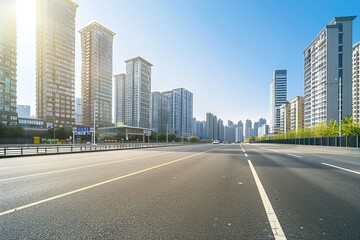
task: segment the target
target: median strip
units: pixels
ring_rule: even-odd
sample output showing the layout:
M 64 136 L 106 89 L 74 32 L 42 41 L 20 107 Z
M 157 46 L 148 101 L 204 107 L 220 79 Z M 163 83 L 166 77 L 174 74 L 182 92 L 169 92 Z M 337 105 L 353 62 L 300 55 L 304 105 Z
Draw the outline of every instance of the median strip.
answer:
M 259 192 L 261 197 L 262 202 L 264 206 L 272 231 L 276 240 L 282 240 L 286 239 L 286 237 L 283 231 L 279 221 L 276 215 L 268 197 L 262 184 L 252 164 L 251 160 L 248 160 L 249 165 Z
M 35 202 L 8 210 L 3 212 L 0 212 L 0 216 L 6 215 L 9 214 L 28 208 L 58 199 L 67 196 L 80 192 L 100 186 L 106 184 L 122 179 L 136 175 L 153 170 L 159 168 L 160 168 L 177 162 L 200 155 L 214 150 L 218 148 L 215 148 L 210 150 L 191 155 L 186 157 L 181 158 L 165 163 L 161 164 L 148 168 L 138 171 L 121 176 L 98 183 L 85 187 L 71 191 L 58 195 L 48 198 Z

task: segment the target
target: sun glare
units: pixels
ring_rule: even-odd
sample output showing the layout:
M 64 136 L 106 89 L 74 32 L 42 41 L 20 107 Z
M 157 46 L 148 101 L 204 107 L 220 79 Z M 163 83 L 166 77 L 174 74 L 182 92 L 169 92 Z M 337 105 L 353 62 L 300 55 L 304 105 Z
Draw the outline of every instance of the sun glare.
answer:
M 25 34 L 27 35 L 31 33 L 35 27 L 35 0 L 17 0 L 17 18 L 18 34 Z

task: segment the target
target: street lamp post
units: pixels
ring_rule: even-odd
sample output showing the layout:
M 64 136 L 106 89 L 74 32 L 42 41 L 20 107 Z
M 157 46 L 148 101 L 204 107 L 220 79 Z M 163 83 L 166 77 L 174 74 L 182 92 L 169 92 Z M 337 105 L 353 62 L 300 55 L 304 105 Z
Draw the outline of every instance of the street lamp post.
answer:
M 95 120 L 96 116 L 96 112 L 95 105 L 96 101 L 94 98 L 94 124 L 93 139 L 93 143 L 95 146 L 96 142 L 96 128 L 95 130 L 96 124 L 96 118 Z
M 342 79 L 340 76 L 337 80 L 339 85 L 339 92 L 338 96 L 339 96 L 338 102 L 339 106 L 338 105 L 339 117 L 339 135 L 341 138 L 342 132 L 342 128 L 341 130 L 342 122 L 342 108 L 341 110 L 342 106 Z

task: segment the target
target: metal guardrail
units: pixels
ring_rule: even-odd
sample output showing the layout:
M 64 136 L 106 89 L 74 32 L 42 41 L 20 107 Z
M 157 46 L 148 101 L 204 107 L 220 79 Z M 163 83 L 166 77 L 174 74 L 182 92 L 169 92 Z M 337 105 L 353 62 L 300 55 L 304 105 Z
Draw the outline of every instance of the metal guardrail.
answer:
M 161 147 L 179 145 L 172 143 L 120 143 L 118 144 L 110 144 L 88 145 L 84 144 L 80 145 L 18 145 L 0 146 L 0 157 L 20 156 L 29 155 L 54 154 L 65 153 L 88 152 L 101 151 L 118 150 L 127 149 L 150 148 Z
M 304 145 L 314 146 L 333 147 L 358 148 L 360 148 L 360 136 L 342 136 L 340 137 L 329 137 L 307 138 L 302 138 L 280 139 L 273 139 L 267 140 L 255 141 L 255 143 L 270 143 L 283 144 Z

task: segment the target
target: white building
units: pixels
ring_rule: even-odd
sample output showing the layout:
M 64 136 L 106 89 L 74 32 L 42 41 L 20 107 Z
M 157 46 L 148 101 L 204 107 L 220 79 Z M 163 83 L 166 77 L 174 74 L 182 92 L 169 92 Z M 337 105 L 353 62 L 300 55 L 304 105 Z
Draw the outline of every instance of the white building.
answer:
M 280 107 L 281 105 L 286 103 L 287 101 L 287 70 L 275 70 L 273 73 L 273 78 L 270 87 L 270 133 L 278 133 L 280 130 Z
M 125 125 L 146 128 L 150 128 L 151 96 L 151 67 L 153 66 L 151 63 L 140 57 L 136 57 L 126 61 L 126 70 L 125 93 Z
M 353 84 L 353 112 L 354 121 L 358 123 L 360 123 L 360 42 L 357 42 L 353 47 L 353 56 L 352 60 L 353 64 L 353 73 L 352 71 L 353 80 L 352 78 Z
M 81 84 L 83 121 L 84 125 L 91 125 L 94 121 L 94 116 L 97 125 L 104 126 L 110 126 L 112 123 L 112 81 L 113 69 L 112 65 L 113 59 L 113 37 L 115 33 L 96 22 L 95 22 L 88 25 L 79 31 L 81 35 L 82 59 Z
M 356 16 L 350 16 L 348 17 L 337 17 L 324 27 L 311 43 L 304 51 L 304 115 L 304 127 L 310 127 L 316 125 L 322 122 L 328 122 L 331 120 L 338 120 L 347 115 L 352 115 L 352 54 L 353 50 L 352 45 L 352 22 Z

